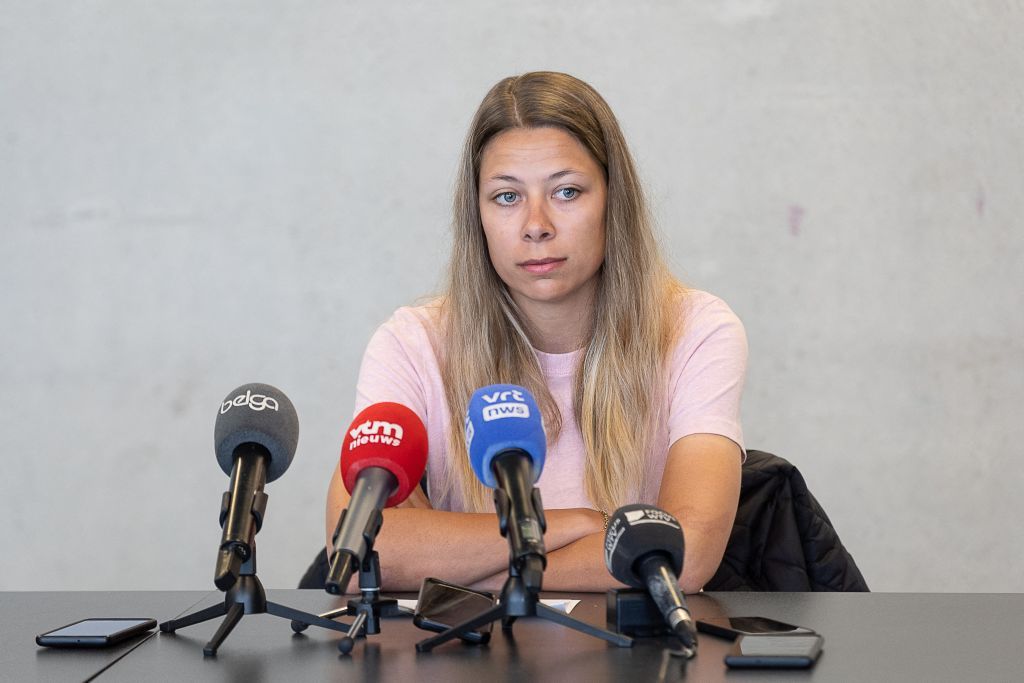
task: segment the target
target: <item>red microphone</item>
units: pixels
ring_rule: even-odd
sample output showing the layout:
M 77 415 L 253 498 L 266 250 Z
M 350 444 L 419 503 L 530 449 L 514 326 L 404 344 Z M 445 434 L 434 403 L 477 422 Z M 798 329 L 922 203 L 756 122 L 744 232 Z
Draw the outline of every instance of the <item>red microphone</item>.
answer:
M 341 514 L 332 539 L 334 545 L 325 586 L 327 592 L 334 594 L 344 593 L 351 577 L 367 556 L 383 522 L 382 508 L 395 506 L 404 501 L 419 484 L 425 470 L 427 457 L 427 434 L 422 421 L 411 409 L 398 403 L 383 402 L 370 405 L 357 415 L 350 426 L 343 442 L 340 460 L 340 472 L 346 488 L 351 495 L 349 505 Z

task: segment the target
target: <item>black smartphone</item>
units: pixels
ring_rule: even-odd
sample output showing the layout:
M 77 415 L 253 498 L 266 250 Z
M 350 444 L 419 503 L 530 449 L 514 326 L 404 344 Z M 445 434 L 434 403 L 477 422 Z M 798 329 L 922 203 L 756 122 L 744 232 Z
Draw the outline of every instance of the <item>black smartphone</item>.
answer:
M 432 578 L 425 578 L 422 583 L 412 621 L 417 627 L 434 632 L 443 632 L 476 616 L 492 608 L 496 602 L 495 596 L 488 592 L 474 590 Z M 465 641 L 476 644 L 482 644 L 490 641 L 492 622 L 478 630 L 467 632 L 460 637 Z
M 56 647 L 106 647 L 153 629 L 157 624 L 156 620 L 148 618 L 87 618 L 36 636 L 36 643 L 41 646 Z
M 736 668 L 808 668 L 816 661 L 822 651 L 823 637 L 817 634 L 803 635 L 743 635 L 736 639 L 731 649 L 724 659 L 726 666 Z
M 755 616 L 751 617 L 715 617 L 697 620 L 696 625 L 697 631 L 733 640 L 742 635 L 795 634 L 807 635 L 816 633 L 811 629 L 782 622 L 764 617 Z

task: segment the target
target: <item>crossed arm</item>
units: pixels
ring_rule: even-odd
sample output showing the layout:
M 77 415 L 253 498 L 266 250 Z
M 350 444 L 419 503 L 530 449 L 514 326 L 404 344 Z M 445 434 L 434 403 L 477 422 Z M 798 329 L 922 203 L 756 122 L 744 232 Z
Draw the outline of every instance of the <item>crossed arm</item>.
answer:
M 374 546 L 381 556 L 383 588 L 395 591 L 417 591 L 424 576 L 432 576 L 459 584 L 495 590 L 504 583 L 508 565 L 508 544 L 498 532 L 496 516 L 491 513 L 460 513 L 433 510 L 419 489 L 399 507 L 385 510 L 383 526 Z M 740 484 L 740 448 L 728 438 L 712 434 L 694 434 L 679 439 L 670 447 L 657 505 L 675 516 L 682 524 L 685 541 L 685 562 L 680 584 L 685 592 L 697 592 L 712 577 L 722 558 L 736 513 Z M 620 585 L 608 573 L 603 562 L 603 515 L 594 509 L 546 509 L 547 529 L 544 539 L 547 555 L 543 589 L 557 591 L 602 591 Z M 329 487 L 326 515 L 327 545 L 331 551 L 330 538 L 341 512 L 350 500 L 336 468 Z

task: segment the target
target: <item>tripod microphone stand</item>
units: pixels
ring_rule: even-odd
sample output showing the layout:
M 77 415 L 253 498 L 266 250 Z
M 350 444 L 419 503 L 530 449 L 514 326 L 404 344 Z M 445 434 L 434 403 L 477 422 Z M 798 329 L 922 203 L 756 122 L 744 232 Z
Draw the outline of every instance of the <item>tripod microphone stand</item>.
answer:
M 422 640 L 416 644 L 416 651 L 421 652 L 428 652 L 437 646 L 487 624 L 501 619 L 503 631 L 510 632 L 515 620 L 520 617 L 536 617 L 557 623 L 572 629 L 607 641 L 620 647 L 633 647 L 633 638 L 596 627 L 576 619 L 561 611 L 548 606 L 540 602 L 536 591 L 529 588 L 515 569 L 510 566 L 510 574 L 502 589 L 500 601 L 496 606 L 471 619 L 452 627 L 438 635 Z
M 265 590 L 256 573 L 256 560 L 255 535 L 261 526 L 268 496 L 260 488 L 248 489 L 252 496 L 238 494 L 239 489 L 245 489 L 240 465 L 236 464 L 232 491 L 225 492 L 222 499 L 221 526 L 225 526 L 232 500 L 248 499 L 251 517 L 254 523 L 243 535 L 248 541 L 244 546 L 236 541 L 223 547 L 218 556 L 215 584 L 226 593 L 224 602 L 198 611 L 190 615 L 160 623 L 160 632 L 173 633 L 178 629 L 224 616 L 224 620 L 203 650 L 205 656 L 215 656 L 219 647 L 244 615 L 268 613 L 272 615 L 347 633 L 350 626 L 266 600 Z M 237 538 L 232 531 L 225 527 L 225 536 Z
M 620 647 L 632 647 L 633 638 L 587 624 L 540 602 L 538 595 L 541 586 L 544 564 L 542 556 L 518 554 L 514 551 L 510 554 L 509 575 L 502 589 L 499 603 L 490 609 L 437 635 L 418 642 L 416 648 L 418 652 L 428 652 L 437 646 L 501 618 L 503 631 L 510 632 L 516 619 L 520 617 L 538 617 L 604 640 Z M 495 500 L 501 534 L 507 538 L 509 533 L 509 499 L 502 489 L 495 489 Z M 528 499 L 537 518 L 543 521 L 543 510 L 538 489 L 534 488 Z
M 354 646 L 354 639 L 360 636 L 375 635 L 381 632 L 380 619 L 398 616 L 412 616 L 412 611 L 399 605 L 397 599 L 381 597 L 380 592 L 381 577 L 378 553 L 371 548 L 360 567 L 359 576 L 360 598 L 349 600 L 346 607 L 319 614 L 320 618 L 331 620 L 341 616 L 355 616 L 346 636 L 339 641 L 338 650 L 343 654 L 349 654 Z M 293 620 L 291 626 L 295 632 L 303 631 L 310 625 L 302 620 Z
M 267 600 L 264 588 L 256 574 L 255 547 L 250 557 L 242 566 L 238 580 L 226 593 L 224 602 L 201 610 L 189 615 L 164 622 L 158 626 L 163 633 L 173 633 L 178 629 L 224 616 L 224 620 L 211 639 L 204 647 L 204 656 L 215 656 L 219 647 L 244 615 L 269 613 L 274 616 L 290 619 L 346 633 L 350 630 L 348 625 L 327 619 Z

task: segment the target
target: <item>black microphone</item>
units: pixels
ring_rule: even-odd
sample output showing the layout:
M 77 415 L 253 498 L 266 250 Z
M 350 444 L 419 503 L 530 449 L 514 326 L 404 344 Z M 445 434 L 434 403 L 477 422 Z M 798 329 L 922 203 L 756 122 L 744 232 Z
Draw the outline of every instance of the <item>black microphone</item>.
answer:
M 687 648 L 697 648 L 696 629 L 683 594 L 678 585 L 678 579 L 684 564 L 684 539 L 681 525 L 672 515 L 653 506 L 634 504 L 620 507 L 610 519 L 605 538 L 605 561 L 610 574 L 619 581 L 632 587 L 646 589 L 671 629 Z
M 425 470 L 428 452 L 426 429 L 421 420 L 410 408 L 397 403 L 383 402 L 370 405 L 355 417 L 344 439 L 339 465 L 343 481 L 351 496 L 348 506 L 340 516 L 332 540 L 334 544 L 324 588 L 331 594 L 344 593 L 353 574 L 368 557 L 383 522 L 382 508 L 398 505 L 406 499 L 418 485 Z
M 220 407 L 215 426 L 215 450 L 218 462 L 225 473 L 231 476 L 230 490 L 223 494 L 221 515 L 222 537 L 216 564 L 214 583 L 221 591 L 227 591 L 237 582 L 243 563 L 252 557 L 254 537 L 262 525 L 267 497 L 263 490 L 265 484 L 278 478 L 287 470 L 295 454 L 299 431 L 297 414 L 290 400 L 280 390 L 265 384 L 254 383 L 242 386 L 228 394 Z

